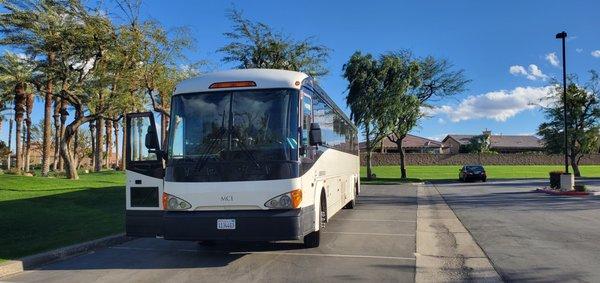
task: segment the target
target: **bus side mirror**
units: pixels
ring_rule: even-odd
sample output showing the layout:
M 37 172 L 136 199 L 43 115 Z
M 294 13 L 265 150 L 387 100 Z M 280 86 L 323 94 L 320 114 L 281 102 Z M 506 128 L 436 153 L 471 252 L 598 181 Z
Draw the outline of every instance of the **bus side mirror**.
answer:
M 309 138 L 309 145 L 314 146 L 322 145 L 322 138 L 320 126 L 318 123 L 311 123 L 310 125 Z
M 156 130 L 153 125 L 149 125 L 147 131 L 145 138 L 145 147 L 150 151 L 155 151 L 161 149 L 158 147 L 160 147 L 157 143 L 158 139 L 157 135 Z

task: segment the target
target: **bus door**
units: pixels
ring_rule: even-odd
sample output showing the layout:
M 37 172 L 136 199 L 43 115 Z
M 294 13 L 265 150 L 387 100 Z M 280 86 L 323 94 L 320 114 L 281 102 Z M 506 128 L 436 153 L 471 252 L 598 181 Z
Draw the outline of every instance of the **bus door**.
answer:
M 131 113 L 126 115 L 126 140 L 124 145 L 126 149 L 126 174 L 127 178 L 126 185 L 126 236 L 154 237 L 162 234 L 162 219 L 163 211 L 161 197 L 163 192 L 164 170 L 162 157 L 163 153 L 160 149 L 153 113 L 148 111 L 143 113 Z

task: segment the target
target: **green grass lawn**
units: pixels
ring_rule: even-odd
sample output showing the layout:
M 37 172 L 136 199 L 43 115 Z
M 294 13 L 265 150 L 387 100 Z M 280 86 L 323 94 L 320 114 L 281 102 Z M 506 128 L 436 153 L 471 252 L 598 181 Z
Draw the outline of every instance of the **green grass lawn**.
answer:
M 124 231 L 124 212 L 125 198 L 124 189 L 125 175 L 121 172 L 106 171 L 98 173 L 80 174 L 80 180 L 71 180 L 60 178 L 29 177 L 10 175 L 0 175 L 0 260 L 13 259 L 28 255 L 94 239 Z
M 559 165 L 529 165 L 507 166 L 508 165 L 498 166 L 490 165 L 485 167 L 489 179 L 536 178 L 547 178 L 550 171 L 559 170 L 564 168 Z M 458 178 L 458 172 L 461 166 L 407 166 L 407 175 L 410 179 L 407 181 L 430 180 L 453 180 Z M 377 166 L 372 169 L 378 178 L 373 182 L 387 182 L 402 181 L 400 178 L 400 171 L 399 166 Z M 583 177 L 600 177 L 600 165 L 587 165 L 585 166 L 579 166 Z M 366 177 L 366 167 L 361 167 L 361 177 Z

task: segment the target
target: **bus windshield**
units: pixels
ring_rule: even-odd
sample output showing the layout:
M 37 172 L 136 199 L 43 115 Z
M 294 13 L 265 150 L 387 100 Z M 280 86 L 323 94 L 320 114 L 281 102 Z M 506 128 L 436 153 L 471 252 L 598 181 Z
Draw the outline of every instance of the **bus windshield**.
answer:
M 264 89 L 258 90 L 225 91 L 183 94 L 174 96 L 172 102 L 168 153 L 169 161 L 166 178 L 175 181 L 230 181 L 272 179 L 278 179 L 291 173 L 281 173 L 283 164 L 297 160 L 298 139 L 297 122 L 297 90 L 289 89 Z M 290 171 L 283 168 L 285 172 Z

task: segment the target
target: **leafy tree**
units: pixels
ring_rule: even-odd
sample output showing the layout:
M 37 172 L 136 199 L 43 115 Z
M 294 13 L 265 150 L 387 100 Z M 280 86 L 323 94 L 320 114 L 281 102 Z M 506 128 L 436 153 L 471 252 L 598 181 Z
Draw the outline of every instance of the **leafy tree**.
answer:
M 439 99 L 457 94 L 466 90 L 466 86 L 471 80 L 467 79 L 462 69 L 454 70 L 454 65 L 446 59 L 441 58 L 436 58 L 432 56 L 428 56 L 417 60 L 419 67 L 419 71 L 418 75 L 420 83 L 417 87 L 411 88 L 410 93 L 418 97 L 419 101 L 425 106 L 430 99 Z
M 584 154 L 597 153 L 600 145 L 599 137 L 600 131 L 600 79 L 597 71 L 591 71 L 591 79 L 587 84 L 580 86 L 575 77 L 571 77 L 567 85 L 567 115 L 568 145 L 569 149 L 568 154 L 575 176 L 580 177 L 579 163 Z M 562 98 L 563 89 L 561 85 L 556 84 L 556 87 L 549 97 L 552 102 L 550 106 L 544 109 L 545 114 L 547 121 L 541 124 L 538 129 L 538 134 L 543 137 L 545 144 L 546 151 L 550 153 L 565 153 L 564 140 L 564 104 Z
M 490 141 L 491 135 L 492 134 L 486 133 L 485 133 L 481 135 L 474 136 L 469 140 L 469 144 L 467 146 L 467 151 L 471 153 L 481 153 L 490 152 L 491 140 Z
M 242 12 L 236 9 L 229 11 L 228 16 L 233 23 L 233 31 L 223 34 L 232 41 L 217 51 L 225 53 L 224 62 L 233 62 L 238 63 L 238 68 L 263 68 L 280 69 L 305 72 L 312 76 L 321 76 L 325 75 L 329 72 L 324 66 L 331 50 L 324 46 L 313 42 L 313 37 L 309 37 L 305 39 L 298 41 L 291 39 L 289 35 L 275 32 L 271 27 L 261 22 L 253 22 L 243 17 Z
M 370 54 L 363 54 L 358 51 L 353 54 L 349 60 L 343 67 L 344 77 L 349 81 L 348 92 L 346 101 L 351 110 L 351 118 L 356 125 L 361 129 L 365 138 L 366 159 L 367 171 L 367 179 L 373 179 L 372 168 L 372 153 L 379 143 L 388 133 L 386 125 L 382 121 L 385 109 L 385 102 L 382 98 L 379 64 L 377 60 Z
M 182 80 L 198 75 L 199 73 L 196 68 L 200 63 L 191 64 L 184 67 L 179 66 L 179 61 L 186 61 L 187 59 L 184 55 L 184 51 L 194 48 L 194 42 L 186 29 L 182 28 L 178 28 L 174 30 L 169 34 L 165 29 L 156 22 L 149 21 L 143 24 L 141 30 L 143 38 L 143 50 L 141 50 L 141 60 L 143 63 L 141 67 L 141 80 L 144 90 L 151 102 L 152 108 L 161 115 L 161 136 L 165 145 L 167 133 L 166 133 L 169 120 L 170 102 L 171 97 L 177 83 Z
M 77 179 L 76 163 L 70 146 L 75 133 L 82 124 L 101 118 L 107 113 L 121 106 L 117 103 L 108 103 L 118 99 L 124 92 L 114 91 L 116 84 L 110 85 L 115 79 L 110 76 L 115 74 L 114 70 L 120 65 L 109 62 L 113 56 L 111 52 L 128 45 L 117 41 L 118 37 L 117 32 L 110 20 L 102 13 L 90 11 L 77 1 L 69 1 L 68 13 L 65 17 L 70 23 L 70 28 L 60 31 L 64 40 L 56 54 L 57 67 L 53 71 L 53 76 L 61 87 L 58 95 L 72 107 L 74 112 L 73 119 L 65 128 L 60 144 L 60 153 L 64 160 L 67 176 L 72 179 Z
M 385 137 L 397 145 L 400 155 L 401 178 L 407 178 L 402 145 L 405 137 L 417 124 L 419 119 L 424 116 L 421 111 L 421 107 L 428 107 L 427 101 L 433 98 L 442 98 L 463 91 L 469 80 L 465 79 L 463 70 L 454 71 L 451 64 L 445 59 L 439 59 L 429 56 L 422 59 L 414 58 L 410 52 L 406 51 L 385 54 L 376 60 L 370 55 L 363 55 L 359 52 L 355 53 L 344 67 L 344 76 L 349 82 L 349 93 L 347 97 L 347 102 L 351 109 L 355 123 L 363 129 L 366 141 L 367 157 L 367 173 L 370 177 L 371 153 L 381 139 Z
M 382 83 L 382 90 L 385 103 L 385 107 L 382 124 L 386 126 L 388 134 L 387 137 L 391 142 L 395 143 L 400 154 L 400 160 L 401 178 L 406 179 L 405 156 L 404 149 L 402 145 L 404 139 L 416 124 L 421 115 L 420 110 L 420 102 L 417 97 L 408 94 L 408 89 L 419 86 L 419 76 L 418 78 L 419 65 L 415 62 L 410 60 L 410 55 L 406 52 L 385 54 L 381 58 L 380 74 Z

